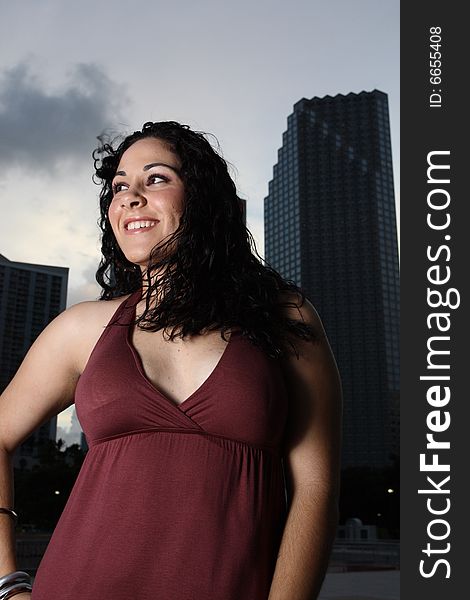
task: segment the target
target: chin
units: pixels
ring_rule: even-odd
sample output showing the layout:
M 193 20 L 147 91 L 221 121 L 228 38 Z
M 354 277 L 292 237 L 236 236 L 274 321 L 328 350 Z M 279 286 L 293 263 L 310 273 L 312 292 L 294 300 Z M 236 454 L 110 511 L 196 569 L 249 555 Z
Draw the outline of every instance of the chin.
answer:
M 129 262 L 143 270 L 147 269 L 150 259 L 151 254 L 151 250 L 147 250 L 149 249 L 138 252 L 131 252 L 133 253 L 128 252 L 124 253 L 126 258 Z
M 149 260 L 149 256 L 133 255 L 125 254 L 125 259 L 135 267 L 144 268 L 146 268 L 147 265 Z

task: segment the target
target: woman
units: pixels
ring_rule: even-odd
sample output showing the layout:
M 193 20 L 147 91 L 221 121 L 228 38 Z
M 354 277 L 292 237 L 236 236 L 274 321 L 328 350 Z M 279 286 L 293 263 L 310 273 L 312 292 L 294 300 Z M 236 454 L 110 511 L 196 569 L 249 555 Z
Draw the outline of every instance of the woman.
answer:
M 175 122 L 147 123 L 115 148 L 106 142 L 94 152 L 96 175 L 101 183 L 102 260 L 96 276 L 103 289 L 101 301 L 80 303 L 63 312 L 39 336 L 1 399 L 0 507 L 13 508 L 8 456 L 38 425 L 74 403 L 90 447 L 79 475 L 38 571 L 31 596 L 33 600 L 85 598 L 171 600 L 311 600 L 319 593 L 336 527 L 340 444 L 341 389 L 337 369 L 319 317 L 299 288 L 259 261 L 251 251 L 252 238 L 244 225 L 240 203 L 226 164 L 203 135 Z M 7 515 L 0 514 L 0 526 L 8 543 L 0 551 L 0 576 L 16 570 Z

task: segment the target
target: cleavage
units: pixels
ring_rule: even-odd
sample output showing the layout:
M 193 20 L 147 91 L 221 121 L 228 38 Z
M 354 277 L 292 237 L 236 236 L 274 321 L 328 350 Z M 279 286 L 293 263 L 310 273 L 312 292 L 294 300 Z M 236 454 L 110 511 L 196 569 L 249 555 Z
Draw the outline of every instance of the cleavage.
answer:
M 226 350 L 228 343 L 221 338 L 220 332 L 213 331 L 205 335 L 194 336 L 185 340 L 176 337 L 174 341 L 169 341 L 163 338 L 162 331 L 150 332 L 133 327 L 130 333 L 130 340 L 134 350 L 140 359 L 143 374 L 151 385 L 175 405 L 180 405 L 195 394 L 215 372 Z

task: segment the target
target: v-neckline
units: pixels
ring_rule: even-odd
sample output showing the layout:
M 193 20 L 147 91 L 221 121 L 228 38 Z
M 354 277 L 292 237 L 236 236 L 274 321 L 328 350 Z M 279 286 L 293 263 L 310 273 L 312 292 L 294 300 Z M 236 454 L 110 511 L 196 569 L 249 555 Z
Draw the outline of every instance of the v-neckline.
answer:
M 208 384 L 212 381 L 217 374 L 226 358 L 229 349 L 232 344 L 233 335 L 238 333 L 237 329 L 231 331 L 229 339 L 220 357 L 215 366 L 207 377 L 196 390 L 195 390 L 181 402 L 177 402 L 173 400 L 160 390 L 156 386 L 149 378 L 145 372 L 141 356 L 134 345 L 132 338 L 135 325 L 134 324 L 136 313 L 136 303 L 129 306 L 130 317 L 126 333 L 126 343 L 133 357 L 137 370 L 139 374 L 146 384 L 155 393 L 177 409 L 181 410 L 195 397 L 206 388 Z

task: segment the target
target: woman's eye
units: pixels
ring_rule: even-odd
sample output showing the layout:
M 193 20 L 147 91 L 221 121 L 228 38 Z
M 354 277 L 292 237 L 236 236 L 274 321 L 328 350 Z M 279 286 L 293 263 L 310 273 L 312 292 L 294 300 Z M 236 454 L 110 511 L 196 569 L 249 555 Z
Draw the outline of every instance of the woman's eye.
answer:
M 158 174 L 155 173 L 150 175 L 147 180 L 147 184 L 151 184 L 163 182 L 167 182 L 168 178 L 162 175 Z
M 126 185 L 125 183 L 114 183 L 112 187 L 114 195 L 120 192 L 124 189 L 125 189 Z

